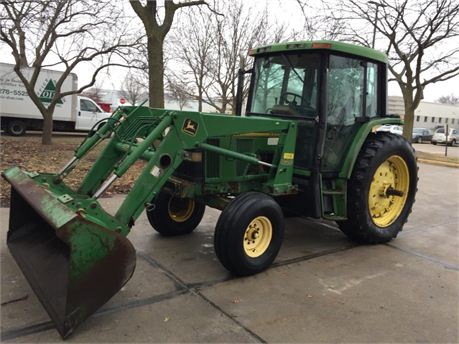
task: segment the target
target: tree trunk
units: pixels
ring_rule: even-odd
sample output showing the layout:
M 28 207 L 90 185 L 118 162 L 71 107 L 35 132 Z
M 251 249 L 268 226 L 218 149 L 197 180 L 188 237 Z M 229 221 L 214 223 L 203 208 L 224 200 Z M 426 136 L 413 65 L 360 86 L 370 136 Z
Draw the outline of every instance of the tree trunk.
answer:
M 164 108 L 164 71 L 163 48 L 163 41 L 159 38 L 153 36 L 149 36 L 147 45 L 148 53 L 149 81 L 149 106 L 155 108 Z
M 198 91 L 198 112 L 202 112 L 202 106 L 203 100 L 202 102 L 203 96 L 203 92 L 200 88 Z
M 414 105 L 413 94 L 412 90 L 404 90 L 406 91 L 402 91 L 404 102 L 405 115 L 404 117 L 403 134 L 404 138 L 408 140 L 410 143 L 412 140 L 412 136 L 414 121 L 415 110 Z
M 42 140 L 42 144 L 45 145 L 51 145 L 52 143 L 53 122 L 53 118 L 52 114 L 46 113 L 47 114 L 42 114 L 43 116 L 43 125 Z

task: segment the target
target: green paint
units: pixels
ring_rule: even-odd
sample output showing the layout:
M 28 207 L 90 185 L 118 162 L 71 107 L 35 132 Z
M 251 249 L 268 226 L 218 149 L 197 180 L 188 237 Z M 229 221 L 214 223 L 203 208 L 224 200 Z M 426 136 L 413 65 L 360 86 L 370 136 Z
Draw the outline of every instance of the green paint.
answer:
M 54 97 L 56 92 L 56 86 L 55 82 L 51 79 L 50 79 L 41 93 L 39 99 L 44 103 L 50 103 Z M 56 104 L 63 104 L 63 99 L 59 99 Z
M 325 40 L 319 40 L 317 41 L 310 41 L 288 42 L 269 45 L 255 48 L 251 50 L 250 55 L 256 56 L 255 55 L 275 53 L 279 52 L 302 51 L 316 51 L 319 49 L 324 49 L 363 57 L 385 63 L 389 62 L 388 61 L 387 55 L 382 52 L 369 48 L 357 45 L 341 42 Z M 320 48 L 315 48 L 316 45 L 320 45 Z M 330 46 L 323 46 L 328 45 Z

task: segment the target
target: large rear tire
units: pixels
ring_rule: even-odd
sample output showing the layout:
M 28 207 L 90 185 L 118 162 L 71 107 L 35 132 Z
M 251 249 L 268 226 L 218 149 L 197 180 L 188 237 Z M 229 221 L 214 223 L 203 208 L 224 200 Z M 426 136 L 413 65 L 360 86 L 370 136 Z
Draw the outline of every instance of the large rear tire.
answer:
M 417 189 L 417 166 L 413 147 L 401 136 L 388 133 L 376 133 L 369 136 L 360 153 L 355 164 L 352 176 L 348 184 L 348 220 L 339 222 L 340 229 L 353 241 L 364 244 L 376 244 L 388 242 L 398 235 L 411 212 Z
M 153 228 L 159 233 L 165 236 L 174 236 L 188 234 L 192 232 L 200 223 L 204 214 L 205 208 L 205 204 L 199 202 L 194 199 L 188 198 L 178 198 L 165 191 L 161 191 L 146 211 L 147 217 Z
M 216 254 L 223 266 L 235 275 L 242 276 L 252 275 L 260 272 L 269 267 L 276 257 L 282 244 L 284 229 L 284 220 L 281 208 L 273 198 L 265 194 L 257 192 L 249 192 L 238 196 L 222 211 L 215 229 L 214 244 Z

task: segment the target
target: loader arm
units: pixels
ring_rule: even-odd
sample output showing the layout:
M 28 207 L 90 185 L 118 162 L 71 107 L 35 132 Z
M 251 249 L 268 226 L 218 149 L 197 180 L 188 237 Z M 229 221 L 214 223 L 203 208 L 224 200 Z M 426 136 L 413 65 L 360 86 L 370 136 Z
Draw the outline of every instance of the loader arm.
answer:
M 130 279 L 135 267 L 135 251 L 131 243 L 125 238 L 146 206 L 150 204 L 191 151 L 197 149 L 254 165 L 263 166 L 264 188 L 281 193 L 292 188 L 293 161 L 296 138 L 296 123 L 272 118 L 256 118 L 160 110 L 143 107 L 126 107 L 118 109 L 98 131 L 90 134 L 75 152 L 74 158 L 57 174 L 26 172 L 14 167 L 5 171 L 2 175 L 12 186 L 11 214 L 7 243 L 18 264 L 53 321 L 62 337 L 67 337 L 77 326 L 106 302 Z M 274 133 L 278 138 L 278 145 L 271 147 L 273 159 L 267 162 L 254 155 L 236 151 L 209 143 L 209 139 L 215 137 L 227 137 L 230 142 L 232 135 Z M 146 161 L 141 173 L 114 216 L 106 212 L 97 200 L 116 179 L 121 177 L 139 160 Z M 110 139 L 76 191 L 65 185 L 65 178 L 85 155 L 105 139 Z M 231 183 L 231 177 L 225 181 Z

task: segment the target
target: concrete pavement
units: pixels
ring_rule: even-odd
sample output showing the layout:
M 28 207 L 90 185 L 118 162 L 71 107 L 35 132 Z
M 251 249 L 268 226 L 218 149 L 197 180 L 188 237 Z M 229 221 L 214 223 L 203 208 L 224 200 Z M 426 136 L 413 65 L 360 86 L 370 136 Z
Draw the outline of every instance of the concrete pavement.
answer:
M 399 237 L 387 245 L 369 246 L 356 246 L 339 231 L 334 223 L 295 218 L 288 219 L 284 244 L 273 266 L 264 273 L 246 278 L 233 278 L 220 264 L 213 252 L 213 231 L 219 212 L 209 207 L 199 228 L 189 236 L 166 239 L 153 232 L 145 216 L 141 217 L 129 236 L 137 251 L 137 267 L 132 280 L 96 314 L 80 326 L 69 341 L 74 342 L 441 342 L 459 342 L 459 170 L 451 168 L 420 164 L 419 190 L 412 215 Z M 0 210 L 1 220 L 2 297 L 1 318 L 2 340 L 14 342 L 60 342 L 60 338 L 5 247 L 8 208 Z M 116 197 L 103 200 L 107 209 L 115 209 L 123 198 Z

